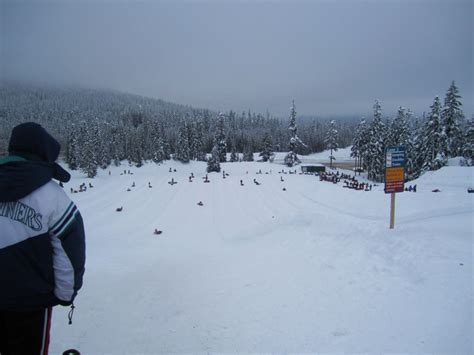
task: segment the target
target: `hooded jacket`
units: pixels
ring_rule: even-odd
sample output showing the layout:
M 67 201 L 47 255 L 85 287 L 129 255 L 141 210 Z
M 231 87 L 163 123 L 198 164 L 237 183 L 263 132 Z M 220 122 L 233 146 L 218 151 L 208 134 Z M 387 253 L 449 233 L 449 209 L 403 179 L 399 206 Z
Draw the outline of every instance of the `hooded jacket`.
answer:
M 34 123 L 25 123 L 14 128 L 10 141 L 9 150 L 10 155 L 0 160 L 0 310 L 30 310 L 54 306 L 58 304 L 66 305 L 71 304 L 82 285 L 85 261 L 85 238 L 82 218 L 77 208 L 58 184 L 51 179 L 67 182 L 71 176 L 55 162 L 59 154 L 60 144 L 40 126 Z

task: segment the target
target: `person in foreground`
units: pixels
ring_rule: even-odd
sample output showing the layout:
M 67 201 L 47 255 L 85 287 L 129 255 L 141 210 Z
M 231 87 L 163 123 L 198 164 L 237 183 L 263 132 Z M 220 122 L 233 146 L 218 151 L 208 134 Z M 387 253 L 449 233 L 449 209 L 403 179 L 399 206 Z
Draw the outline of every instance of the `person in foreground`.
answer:
M 39 124 L 29 122 L 18 125 L 12 131 L 8 149 L 9 155 L 0 159 L 0 355 L 44 355 L 48 353 L 52 308 L 57 305 L 71 306 L 83 282 L 85 259 L 85 236 L 82 218 L 77 208 L 58 184 L 53 179 L 63 182 L 69 181 L 71 175 L 55 162 L 60 152 L 60 144 Z

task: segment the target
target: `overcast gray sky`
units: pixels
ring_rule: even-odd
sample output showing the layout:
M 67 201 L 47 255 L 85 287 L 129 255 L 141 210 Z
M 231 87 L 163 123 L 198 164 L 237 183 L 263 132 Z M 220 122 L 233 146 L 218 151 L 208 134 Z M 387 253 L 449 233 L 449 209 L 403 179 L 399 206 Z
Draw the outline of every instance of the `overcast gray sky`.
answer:
M 394 114 L 399 104 L 418 112 L 428 111 L 435 95 L 443 97 L 453 79 L 459 86 L 465 111 L 470 118 L 473 111 L 473 0 L 388 0 L 240 1 L 234 0 L 212 1 L 84 1 L 0 0 L 1 78 L 108 88 L 205 108 L 240 111 L 248 109 L 264 113 L 266 109 L 275 115 L 288 116 L 291 100 L 295 98 L 298 114 L 317 115 L 365 114 L 371 111 L 374 99 L 381 99 L 385 115 Z

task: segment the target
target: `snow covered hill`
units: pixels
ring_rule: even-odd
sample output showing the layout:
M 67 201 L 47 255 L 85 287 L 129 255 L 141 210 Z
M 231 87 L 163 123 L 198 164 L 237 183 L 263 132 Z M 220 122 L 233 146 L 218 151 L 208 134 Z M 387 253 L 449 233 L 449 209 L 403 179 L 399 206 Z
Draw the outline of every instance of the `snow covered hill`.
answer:
M 101 172 L 92 181 L 73 171 L 72 181 L 64 187 L 82 211 L 87 231 L 87 265 L 84 286 L 78 297 L 72 326 L 67 324 L 67 308 L 56 307 L 53 317 L 51 353 L 57 354 L 72 346 L 86 354 L 151 354 L 177 352 L 269 352 L 472 353 L 473 305 L 473 195 L 466 192 L 473 183 L 472 168 L 452 166 L 425 175 L 415 182 L 418 191 L 396 194 L 396 229 L 389 230 L 389 195 L 384 194 L 382 185 L 374 186 L 372 191 L 355 191 L 308 175 L 288 174 L 288 167 L 269 163 L 225 163 L 220 166 L 229 176 L 218 173 L 209 174 L 210 183 L 204 183 L 205 163 L 193 162 L 185 165 L 169 161 L 161 165 L 148 164 L 140 168 L 122 166 Z M 94 185 L 85 192 L 69 193 L 83 182 Z M 153 233 L 155 229 L 163 231 L 159 236 Z M 170 186 L 171 178 L 179 183 Z M 196 177 L 188 182 L 191 172 Z M 125 169 L 134 174 L 123 174 Z

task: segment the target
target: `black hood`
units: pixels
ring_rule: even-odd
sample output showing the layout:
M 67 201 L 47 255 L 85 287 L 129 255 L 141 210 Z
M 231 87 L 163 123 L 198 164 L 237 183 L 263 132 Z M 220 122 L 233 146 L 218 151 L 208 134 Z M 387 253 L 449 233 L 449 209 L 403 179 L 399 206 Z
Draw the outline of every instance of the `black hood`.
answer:
M 13 129 L 8 149 L 10 154 L 0 165 L 0 202 L 5 202 L 14 201 L 26 196 L 41 186 L 45 184 L 54 178 L 62 182 L 68 182 L 71 175 L 55 162 L 59 154 L 60 148 L 60 144 L 42 127 L 38 124 L 29 122 L 17 126 Z
M 38 188 L 49 182 L 54 176 L 54 169 L 53 164 L 49 163 L 29 161 L 15 161 L 2 164 L 0 166 L 0 202 L 6 202 L 15 201 L 28 195 Z
M 60 149 L 60 143 L 53 137 L 39 124 L 31 122 L 27 122 L 14 127 L 11 134 L 8 150 L 11 155 L 18 155 L 26 158 L 30 160 L 36 160 L 50 163 L 55 162 L 59 155 Z

